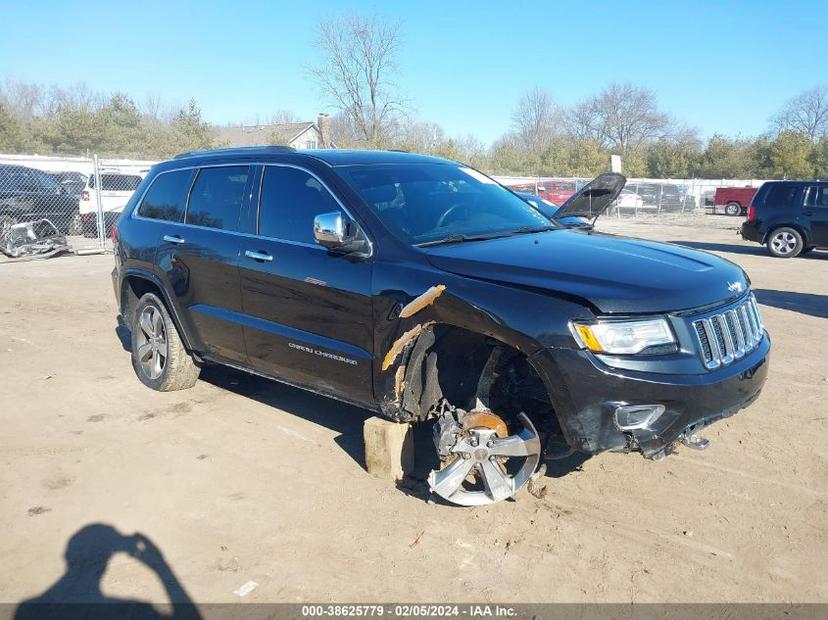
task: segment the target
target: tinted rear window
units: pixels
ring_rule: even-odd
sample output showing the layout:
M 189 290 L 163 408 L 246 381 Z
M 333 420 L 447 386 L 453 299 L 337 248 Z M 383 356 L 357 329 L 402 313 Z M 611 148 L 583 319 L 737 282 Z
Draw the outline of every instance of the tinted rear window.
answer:
M 160 174 L 154 179 L 139 208 L 138 214 L 144 217 L 168 221 L 179 222 L 183 221 L 186 200 L 195 172 L 194 170 L 180 170 Z
M 763 205 L 772 208 L 786 208 L 794 206 L 794 202 L 796 198 L 799 188 L 797 184 L 783 183 L 776 183 L 771 185 L 766 194 Z
M 102 191 L 135 191 L 142 179 L 139 175 L 104 174 L 100 174 Z M 89 177 L 89 184 L 90 188 L 95 189 L 95 176 L 94 174 Z
M 249 171 L 249 166 L 227 166 L 201 169 L 192 190 L 186 216 L 186 223 L 195 225 L 234 231 L 238 229 L 239 218 Z

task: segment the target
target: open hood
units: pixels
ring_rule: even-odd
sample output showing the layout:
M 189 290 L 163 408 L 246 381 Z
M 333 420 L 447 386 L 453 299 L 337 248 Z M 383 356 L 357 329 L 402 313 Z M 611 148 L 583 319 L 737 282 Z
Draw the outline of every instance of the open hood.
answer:
M 593 219 L 602 214 L 616 199 L 626 184 L 626 179 L 623 175 L 609 172 L 599 175 L 564 202 L 554 215 L 553 219 L 558 220 L 567 216 L 578 216 Z

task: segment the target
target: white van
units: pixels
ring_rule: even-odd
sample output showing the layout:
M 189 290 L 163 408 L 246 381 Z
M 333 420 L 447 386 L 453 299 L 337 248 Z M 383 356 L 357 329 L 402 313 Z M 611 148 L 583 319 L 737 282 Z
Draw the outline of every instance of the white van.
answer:
M 102 209 L 108 235 L 108 230 L 116 219 L 146 174 L 148 170 L 133 171 L 111 170 L 100 171 L 101 188 L 100 193 Z M 80 194 L 79 203 L 79 212 L 83 235 L 88 236 L 97 236 L 97 212 L 98 208 L 97 199 L 98 190 L 95 183 L 95 175 L 91 174 Z

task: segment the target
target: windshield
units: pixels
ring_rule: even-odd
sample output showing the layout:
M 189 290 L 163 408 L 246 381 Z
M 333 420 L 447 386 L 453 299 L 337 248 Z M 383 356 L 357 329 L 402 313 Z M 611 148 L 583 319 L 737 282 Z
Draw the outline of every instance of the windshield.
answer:
M 441 240 L 465 240 L 470 237 L 489 237 L 555 227 L 543 215 L 515 195 L 484 175 L 472 169 L 452 164 L 415 163 L 411 164 L 385 164 L 346 167 L 339 170 L 391 231 L 407 242 L 417 244 L 437 242 Z

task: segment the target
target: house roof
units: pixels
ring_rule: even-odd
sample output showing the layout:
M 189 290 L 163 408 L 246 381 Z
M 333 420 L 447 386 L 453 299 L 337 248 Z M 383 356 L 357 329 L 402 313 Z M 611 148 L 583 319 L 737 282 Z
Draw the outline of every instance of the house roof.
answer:
M 217 141 L 231 147 L 238 146 L 250 146 L 265 145 L 277 143 L 288 144 L 316 125 L 312 122 L 298 122 L 294 123 L 282 123 L 263 125 L 233 126 L 215 127 Z

